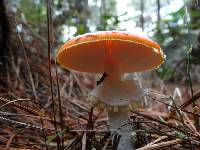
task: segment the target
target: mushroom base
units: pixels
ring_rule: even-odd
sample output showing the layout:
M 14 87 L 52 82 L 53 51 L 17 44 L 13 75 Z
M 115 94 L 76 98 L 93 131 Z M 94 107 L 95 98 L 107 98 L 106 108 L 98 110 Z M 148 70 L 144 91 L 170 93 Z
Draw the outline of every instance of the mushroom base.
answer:
M 117 150 L 134 150 L 134 139 L 131 134 L 133 131 L 130 124 L 128 124 L 129 122 L 128 112 L 118 112 L 108 111 L 108 115 L 110 124 L 110 128 L 112 132 L 112 134 L 116 133 L 115 132 L 115 130 L 117 134 L 121 135 L 121 137 L 118 146 Z M 113 136 L 112 139 L 113 141 L 115 136 Z

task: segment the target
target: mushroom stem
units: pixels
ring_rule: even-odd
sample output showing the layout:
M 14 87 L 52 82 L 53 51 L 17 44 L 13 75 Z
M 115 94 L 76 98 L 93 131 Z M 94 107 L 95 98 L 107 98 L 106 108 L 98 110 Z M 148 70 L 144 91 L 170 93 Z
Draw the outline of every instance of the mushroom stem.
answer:
M 128 112 L 122 112 L 116 111 L 118 112 L 110 111 L 108 109 L 108 116 L 110 124 L 110 128 L 112 132 L 113 135 L 115 132 L 115 130 L 117 134 L 121 135 L 120 141 L 119 141 L 117 150 L 134 150 L 134 143 L 132 135 L 131 137 L 131 133 L 133 130 L 130 124 L 128 124 L 129 122 Z M 112 136 L 112 140 L 114 141 L 114 137 L 116 136 Z

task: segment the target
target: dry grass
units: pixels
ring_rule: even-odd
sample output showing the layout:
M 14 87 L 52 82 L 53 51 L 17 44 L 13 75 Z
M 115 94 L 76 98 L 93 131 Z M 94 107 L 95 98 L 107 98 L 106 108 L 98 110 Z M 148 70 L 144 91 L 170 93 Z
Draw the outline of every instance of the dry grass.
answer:
M 9 59 L 8 63 L 5 67 L 5 76 L 0 78 L 5 81 L 7 86 L 0 85 L 0 123 L 0 148 L 9 150 L 22 149 L 26 150 L 35 149 L 55 149 L 59 147 L 61 149 L 91 149 L 94 147 L 97 149 L 107 149 L 111 148 L 110 133 L 107 126 L 107 118 L 105 110 L 93 109 L 90 108 L 91 104 L 86 100 L 88 92 L 92 90 L 96 84 L 96 77 L 93 75 L 74 72 L 66 69 L 62 69 L 54 64 L 54 59 L 48 59 L 45 43 L 46 40 L 38 40 L 36 35 L 29 31 L 29 28 L 25 26 L 24 30 L 21 34 L 14 31 L 15 27 L 18 22 L 12 22 L 13 33 L 12 34 L 12 45 L 9 54 Z M 178 88 L 174 83 L 163 83 L 154 72 L 153 75 L 143 76 L 142 74 L 139 78 L 143 87 L 148 89 L 146 98 L 140 102 L 136 102 L 136 106 L 130 112 L 130 120 L 134 130 L 133 137 L 136 141 L 136 146 L 138 150 L 171 149 L 199 149 L 199 141 L 200 135 L 198 126 L 194 126 L 194 116 L 200 117 L 199 107 L 192 108 L 192 101 L 198 102 L 200 96 L 198 83 L 194 85 L 194 95 L 192 99 L 187 87 L 181 81 Z M 48 60 L 51 64 L 52 74 L 52 93 L 49 80 Z M 25 41 L 27 35 L 34 37 L 31 43 Z M 52 94 L 54 98 L 54 111 L 52 105 Z M 60 119 L 60 109 L 62 109 L 62 123 Z M 58 94 L 58 86 L 57 80 L 58 78 L 60 98 Z M 62 105 L 59 108 L 59 98 Z

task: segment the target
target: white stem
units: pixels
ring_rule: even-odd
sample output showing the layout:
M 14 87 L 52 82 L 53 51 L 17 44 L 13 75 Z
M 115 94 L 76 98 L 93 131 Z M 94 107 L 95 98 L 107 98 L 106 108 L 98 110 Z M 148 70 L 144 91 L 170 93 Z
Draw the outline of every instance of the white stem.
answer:
M 121 137 L 118 146 L 117 150 L 133 150 L 135 149 L 134 144 L 133 138 L 134 139 L 131 135 L 131 134 L 133 131 L 130 124 L 126 124 L 129 122 L 128 119 L 128 112 L 118 112 L 108 111 L 108 115 L 110 124 L 110 129 L 113 131 L 112 134 L 115 130 L 119 135 L 120 133 Z M 114 135 L 113 138 L 114 140 Z
M 109 60 L 105 61 L 104 70 L 107 73 L 108 77 L 90 93 L 90 95 L 96 97 L 101 102 L 107 106 L 108 108 L 111 107 L 118 107 L 123 109 L 124 106 L 128 106 L 132 100 L 136 100 L 142 96 L 142 91 L 139 87 L 135 82 L 135 81 L 131 79 L 122 81 L 121 78 L 122 73 L 121 70 L 121 66 L 119 62 L 114 60 L 115 59 L 107 59 Z M 120 141 L 119 141 L 117 150 L 134 150 L 134 144 L 133 139 L 131 135 L 132 129 L 130 124 L 126 124 L 128 123 L 128 111 L 109 111 L 109 109 L 108 110 L 108 115 L 110 123 L 110 126 L 111 130 L 116 131 L 117 129 L 117 133 L 121 135 Z

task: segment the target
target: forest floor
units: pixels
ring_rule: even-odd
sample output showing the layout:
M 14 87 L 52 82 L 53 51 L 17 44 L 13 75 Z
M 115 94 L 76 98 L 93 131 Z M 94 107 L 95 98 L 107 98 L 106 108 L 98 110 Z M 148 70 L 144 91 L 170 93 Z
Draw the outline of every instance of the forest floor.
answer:
M 35 149 L 39 150 L 48 149 L 61 149 L 70 150 L 80 149 L 84 150 L 97 149 L 112 149 L 111 134 L 109 130 L 109 124 L 107 114 L 105 108 L 92 108 L 91 103 L 88 99 L 88 94 L 96 85 L 96 81 L 99 81 L 100 76 L 76 72 L 61 68 L 59 65 L 55 64 L 54 53 L 50 49 L 46 50 L 49 45 L 48 41 L 35 34 L 25 23 L 9 16 L 11 21 L 16 20 L 11 23 L 12 34 L 8 51 L 5 55 L 7 62 L 0 70 L 1 75 L 0 94 L 0 149 L 4 150 L 14 150 L 21 149 L 28 150 Z M 193 66 L 193 70 L 191 70 L 192 80 L 193 85 L 189 86 L 188 77 L 186 70 L 174 68 L 176 73 L 181 72 L 181 77 L 177 78 L 173 75 L 170 80 L 162 81 L 154 70 L 151 74 L 142 74 L 138 76 L 138 80 L 146 91 L 146 100 L 136 101 L 134 106 L 130 109 L 130 123 L 132 124 L 136 148 L 139 150 L 172 149 L 192 149 L 190 150 L 200 149 L 200 128 L 199 119 L 200 115 L 199 102 L 200 94 L 199 75 L 194 73 L 197 66 Z M 22 32 L 15 31 L 17 21 L 25 26 Z M 185 67 L 188 61 L 185 60 Z M 191 88 L 193 93 L 191 95 Z
M 88 149 L 96 148 L 101 149 L 111 147 L 110 131 L 108 129 L 109 125 L 106 110 L 96 108 L 91 109 L 91 104 L 87 99 L 88 93 L 94 88 L 99 77 L 93 75 L 80 73 L 67 70 L 63 70 L 58 66 L 52 64 L 52 85 L 53 93 L 51 90 L 48 71 L 48 67 L 43 60 L 48 60 L 46 57 L 40 54 L 40 57 L 36 57 L 27 58 L 32 71 L 28 70 L 23 59 L 18 58 L 15 60 L 20 61 L 16 66 L 11 67 L 7 79 L 9 86 L 1 95 L 0 99 L 2 103 L 0 107 L 1 109 L 1 129 L 0 133 L 1 137 L 0 149 L 56 149 L 58 144 L 60 148 L 71 149 L 80 149 L 85 146 Z M 146 97 L 148 105 L 144 107 L 144 100 L 135 102 L 135 106 L 130 111 L 130 120 L 133 127 L 133 132 L 136 132 L 136 145 L 140 150 L 151 149 L 185 149 L 198 149 L 199 145 L 199 109 L 198 105 L 193 107 L 193 101 L 200 99 L 199 84 L 194 84 L 193 88 L 194 94 L 192 99 L 189 86 L 182 83 L 178 86 L 173 83 L 163 83 L 161 79 L 157 75 L 149 76 L 145 75 L 145 79 L 141 76 L 143 88 L 149 89 Z M 36 55 L 34 51 L 30 51 L 28 55 Z M 58 91 L 57 83 L 59 83 L 59 95 Z M 38 64 L 43 61 L 43 65 Z M 87 136 L 83 135 L 87 132 Z M 23 55 L 18 56 L 23 58 Z M 0 88 L 3 92 L 3 87 Z M 52 100 L 52 94 L 54 100 Z

